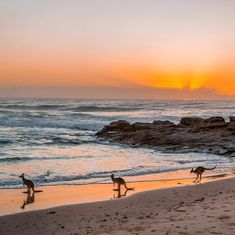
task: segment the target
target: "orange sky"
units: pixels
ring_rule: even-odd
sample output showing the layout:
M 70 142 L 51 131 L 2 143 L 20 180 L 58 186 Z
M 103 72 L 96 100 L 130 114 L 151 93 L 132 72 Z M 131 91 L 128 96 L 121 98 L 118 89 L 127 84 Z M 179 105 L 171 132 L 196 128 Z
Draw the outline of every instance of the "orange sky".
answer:
M 171 90 L 183 91 L 187 90 L 189 95 L 193 91 L 198 90 L 198 97 L 201 89 L 211 91 L 219 96 L 235 97 L 235 33 L 234 29 L 235 15 L 235 1 L 206 0 L 202 2 L 190 0 L 162 1 L 164 0 L 135 1 L 129 0 L 125 3 L 101 0 L 105 5 L 97 1 L 90 3 L 86 1 L 45 1 L 35 2 L 24 0 L 20 3 L 14 0 L 9 3 L 1 3 L 0 10 L 0 68 L 0 88 L 33 87 L 39 88 L 54 87 L 62 88 L 77 87 L 136 88 L 146 87 L 160 89 L 164 91 Z M 210 99 L 210 92 L 207 97 Z

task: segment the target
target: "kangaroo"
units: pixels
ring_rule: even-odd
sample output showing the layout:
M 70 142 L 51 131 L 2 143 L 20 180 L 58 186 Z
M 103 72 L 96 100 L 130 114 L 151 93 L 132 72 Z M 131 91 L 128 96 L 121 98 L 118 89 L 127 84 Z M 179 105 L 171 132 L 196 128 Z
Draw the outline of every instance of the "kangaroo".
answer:
M 193 181 L 196 182 L 196 181 L 199 182 L 201 181 L 202 174 L 203 174 L 205 170 L 212 170 L 216 168 L 217 166 L 216 164 L 216 166 L 212 168 L 208 168 L 202 167 L 200 166 L 195 169 L 194 171 L 193 167 L 190 172 L 190 173 L 194 173 L 197 174 L 197 178 Z M 198 179 L 200 175 L 200 179 L 198 181 Z
M 22 178 L 23 184 L 23 186 L 26 186 L 27 188 L 28 193 L 30 193 L 31 188 L 34 194 L 35 191 L 34 188 L 34 184 L 31 180 L 25 179 L 24 174 L 24 173 L 19 177 Z
M 113 173 L 111 176 L 111 178 L 113 182 L 114 187 L 116 182 L 118 185 L 118 190 L 120 190 L 120 186 L 123 185 L 124 185 L 125 188 L 129 190 L 133 189 L 132 188 L 128 188 L 126 185 L 126 183 L 124 179 L 120 177 L 115 178 L 114 175 Z

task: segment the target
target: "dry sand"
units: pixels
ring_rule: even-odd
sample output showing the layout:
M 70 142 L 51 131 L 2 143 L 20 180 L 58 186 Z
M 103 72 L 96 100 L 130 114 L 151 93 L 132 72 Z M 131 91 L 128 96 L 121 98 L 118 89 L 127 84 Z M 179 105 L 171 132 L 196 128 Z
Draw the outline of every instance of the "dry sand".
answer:
M 62 234 L 80 235 L 91 234 L 115 234 L 119 235 L 130 234 L 235 234 L 235 206 L 234 202 L 235 196 L 235 178 L 228 178 L 189 186 L 168 188 L 137 193 L 125 198 L 112 200 L 57 207 L 49 209 L 34 211 L 3 216 L 0 217 L 0 234 Z

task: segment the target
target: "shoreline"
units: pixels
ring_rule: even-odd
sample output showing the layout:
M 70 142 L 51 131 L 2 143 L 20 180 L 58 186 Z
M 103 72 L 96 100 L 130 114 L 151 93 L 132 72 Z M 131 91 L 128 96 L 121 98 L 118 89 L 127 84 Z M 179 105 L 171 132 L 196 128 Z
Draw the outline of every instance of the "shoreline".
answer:
M 110 200 L 62 206 L 28 212 L 2 216 L 0 218 L 0 231 L 4 234 L 69 234 L 73 235 L 88 234 L 113 234 L 117 235 L 132 234 L 230 234 L 234 234 L 235 230 L 235 207 L 234 203 L 235 193 L 234 187 L 235 177 L 227 177 L 229 178 L 218 179 L 210 181 L 204 180 L 202 184 L 190 185 L 184 185 L 184 187 L 173 187 L 149 190 L 136 193 L 121 200 Z
M 133 190 L 126 190 L 121 187 L 121 192 L 115 191 L 113 185 L 109 183 L 74 185 L 55 185 L 51 186 L 49 185 L 36 187 L 35 189 L 43 192 L 37 192 L 33 195 L 29 195 L 26 193 L 22 193 L 27 190 L 25 188 L 9 189 L 0 189 L 1 196 L 0 199 L 0 216 L 10 215 L 27 212 L 42 210 L 50 208 L 87 203 L 114 200 L 126 197 L 129 197 L 136 194 L 153 190 L 159 190 L 165 188 L 170 188 L 194 185 L 193 180 L 196 178 L 191 177 L 168 179 L 159 179 L 141 180 L 137 178 L 137 181 L 129 182 L 127 176 L 127 186 L 131 188 L 136 188 Z M 233 174 L 228 174 L 206 175 L 206 173 L 202 181 L 204 183 L 233 177 Z

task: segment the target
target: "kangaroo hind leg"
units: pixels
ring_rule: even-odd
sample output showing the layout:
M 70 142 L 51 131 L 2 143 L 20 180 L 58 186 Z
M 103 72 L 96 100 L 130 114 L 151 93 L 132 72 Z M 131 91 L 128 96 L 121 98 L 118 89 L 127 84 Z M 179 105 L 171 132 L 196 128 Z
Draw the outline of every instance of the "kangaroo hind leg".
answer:
M 200 182 L 202 178 L 202 172 L 200 175 L 200 179 L 197 181 Z
M 195 184 L 198 179 L 199 175 L 198 173 L 196 179 L 193 181 Z
M 30 194 L 30 187 L 27 187 L 27 193 Z

